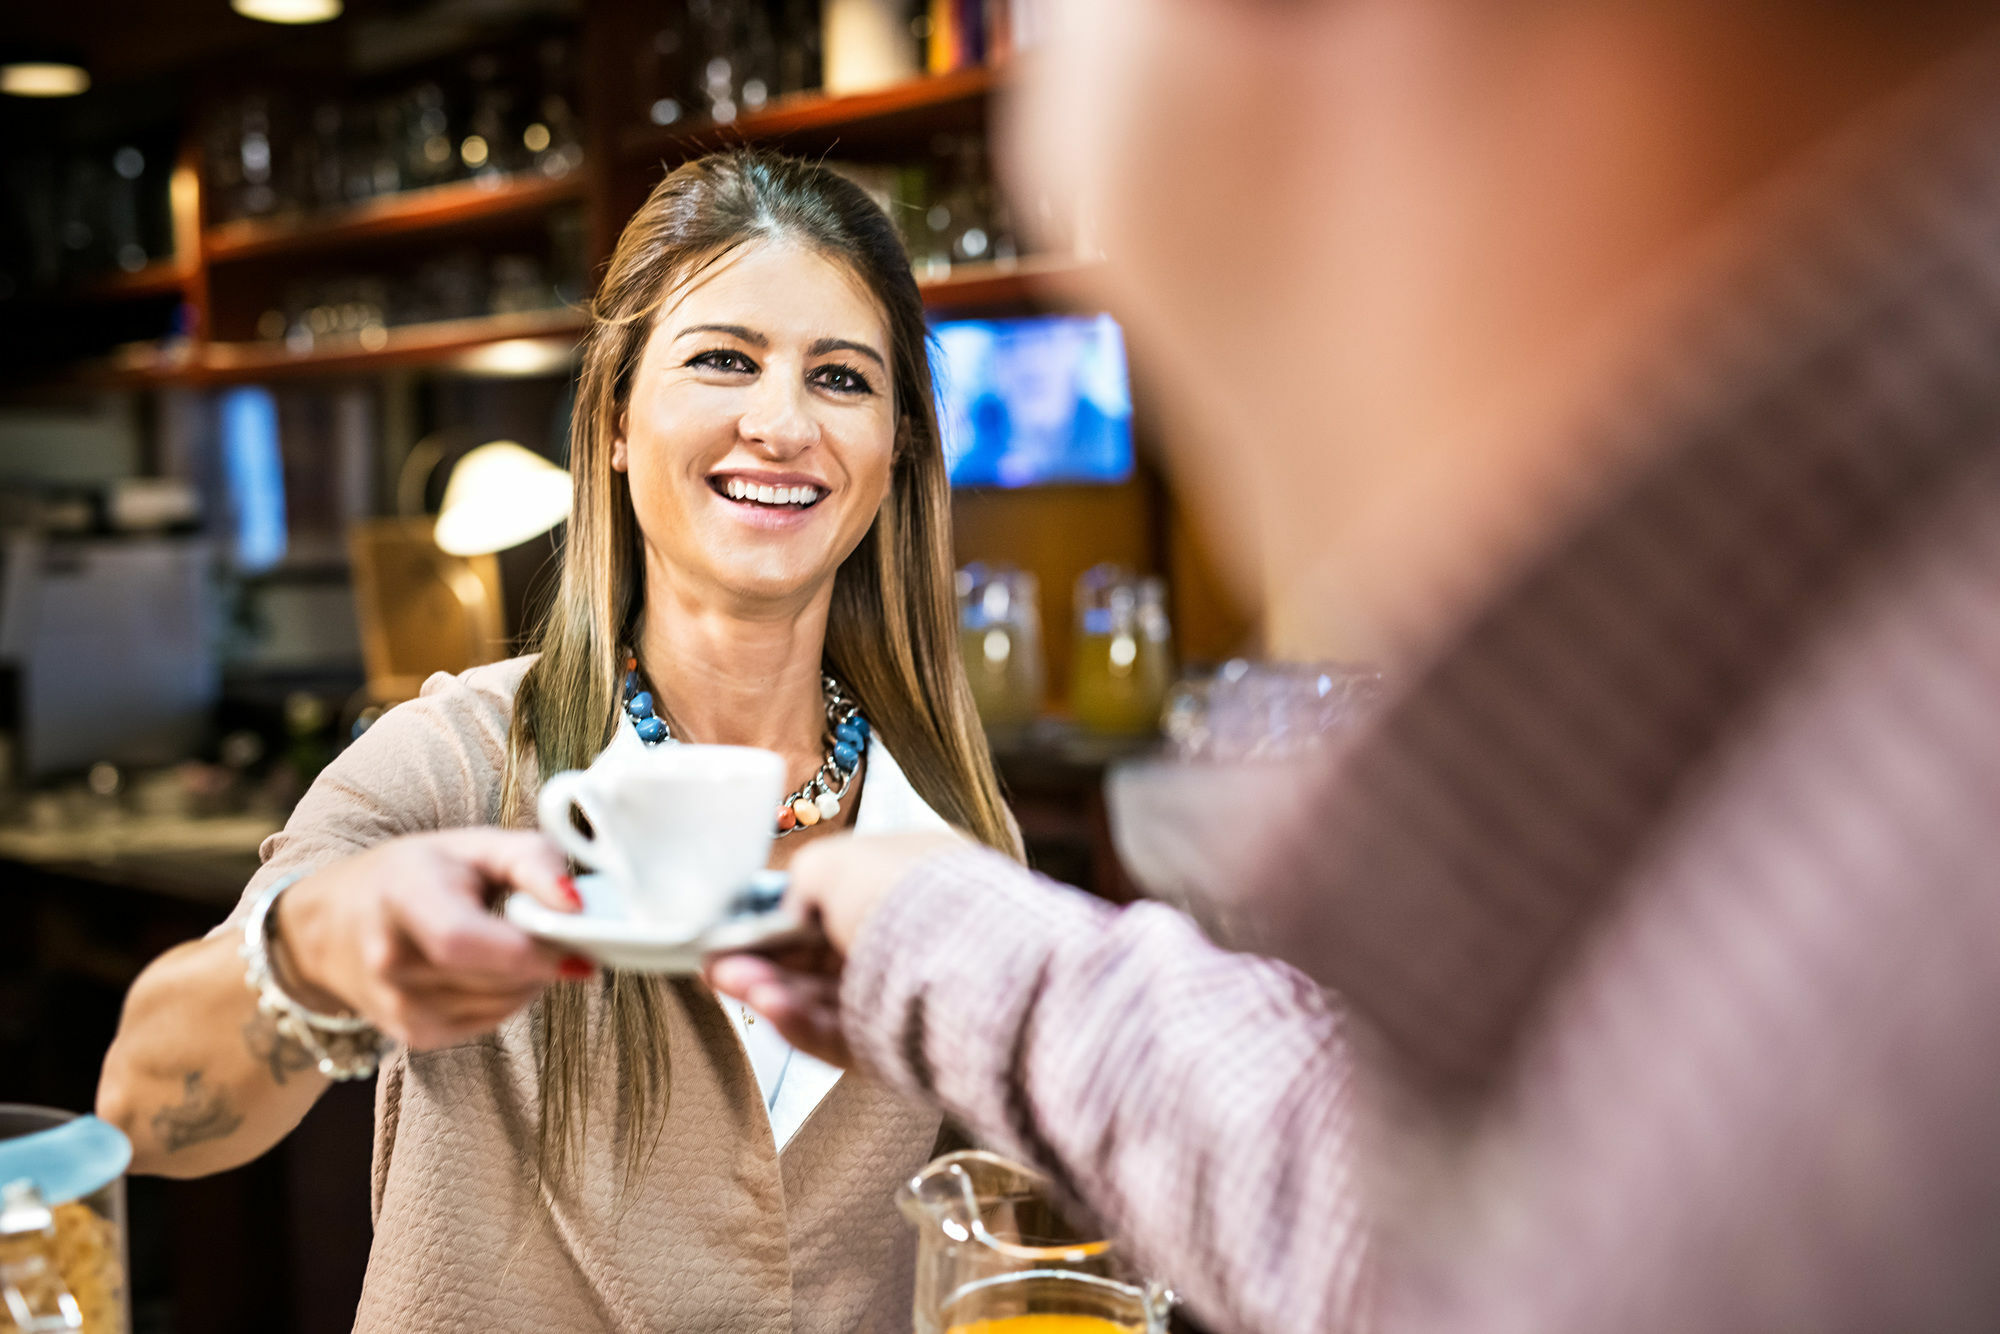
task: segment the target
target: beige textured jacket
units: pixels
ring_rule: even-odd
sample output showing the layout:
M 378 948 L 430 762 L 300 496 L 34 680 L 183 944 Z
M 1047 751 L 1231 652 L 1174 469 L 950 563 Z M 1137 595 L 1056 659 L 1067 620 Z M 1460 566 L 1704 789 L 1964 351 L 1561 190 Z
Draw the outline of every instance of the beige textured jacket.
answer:
M 621 1198 L 619 1183 L 626 1131 L 612 1062 L 600 1062 L 577 1198 L 556 1203 L 534 1183 L 537 1089 L 527 1016 L 517 1016 L 492 1035 L 442 1050 L 393 1054 L 379 1076 L 372 1181 L 376 1233 L 355 1328 L 368 1334 L 480 1331 L 712 1331 L 823 1333 L 910 1329 L 913 1240 L 893 1203 L 894 1188 L 927 1161 L 939 1119 L 858 1073 L 845 1074 L 778 1153 L 748 1057 L 714 995 L 698 982 L 676 982 L 671 989 L 671 1105 L 665 1130 L 642 1178 Z M 403 833 L 499 822 L 504 745 L 516 686 L 529 660 L 518 659 L 427 682 L 421 697 L 393 709 L 322 773 L 282 832 L 269 838 L 246 898 L 278 876 L 324 864 Z M 870 828 L 886 830 L 935 819 L 877 743 L 862 804 Z

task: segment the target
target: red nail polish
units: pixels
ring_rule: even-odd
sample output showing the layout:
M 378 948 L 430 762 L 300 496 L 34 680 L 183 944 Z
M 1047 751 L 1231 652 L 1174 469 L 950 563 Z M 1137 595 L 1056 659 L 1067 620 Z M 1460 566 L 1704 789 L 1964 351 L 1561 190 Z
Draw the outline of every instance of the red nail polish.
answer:
M 595 966 L 590 960 L 578 955 L 571 955 L 562 960 L 559 966 L 559 974 L 564 980 L 575 981 L 588 980 L 595 972 Z
M 566 874 L 558 878 L 557 884 L 573 909 L 581 909 L 583 905 L 582 899 L 572 876 Z

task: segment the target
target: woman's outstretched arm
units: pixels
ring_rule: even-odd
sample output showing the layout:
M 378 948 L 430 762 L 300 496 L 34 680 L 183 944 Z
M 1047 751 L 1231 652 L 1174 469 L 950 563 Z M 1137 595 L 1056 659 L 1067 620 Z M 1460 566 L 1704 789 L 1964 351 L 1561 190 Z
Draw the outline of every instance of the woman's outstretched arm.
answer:
M 420 1048 L 447 1045 L 492 1029 L 578 965 L 488 912 L 496 894 L 520 888 L 559 910 L 574 907 L 560 852 L 540 834 L 489 829 L 460 829 L 399 837 L 304 876 L 279 896 L 271 926 L 275 965 L 286 991 L 310 1009 L 361 1014 L 392 1039 Z M 132 1138 L 135 1171 L 179 1177 L 204 1175 L 239 1165 L 268 1150 L 297 1124 L 328 1084 L 303 1049 L 284 1037 L 258 1009 L 238 947 L 242 934 L 233 928 L 170 951 L 143 971 L 130 993 L 100 1081 L 97 1111 Z

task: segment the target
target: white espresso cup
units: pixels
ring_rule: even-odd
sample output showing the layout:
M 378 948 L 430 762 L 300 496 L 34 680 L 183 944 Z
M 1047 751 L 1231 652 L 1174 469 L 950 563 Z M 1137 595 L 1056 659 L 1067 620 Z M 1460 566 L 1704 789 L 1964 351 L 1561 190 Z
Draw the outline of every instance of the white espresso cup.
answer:
M 738 746 L 672 744 L 625 752 L 608 751 L 588 769 L 559 772 L 543 784 L 537 805 L 541 829 L 580 863 L 613 879 L 622 891 L 631 917 L 677 938 L 692 938 L 722 920 L 735 896 L 766 863 L 774 836 L 774 812 L 783 792 L 784 762 L 774 751 Z M 593 832 L 585 835 L 572 821 L 572 807 L 582 811 Z

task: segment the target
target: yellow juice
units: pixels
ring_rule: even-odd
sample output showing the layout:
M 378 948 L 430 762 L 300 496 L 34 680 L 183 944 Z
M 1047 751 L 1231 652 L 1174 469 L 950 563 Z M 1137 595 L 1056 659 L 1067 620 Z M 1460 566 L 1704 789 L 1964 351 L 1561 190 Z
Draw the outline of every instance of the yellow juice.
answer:
M 975 1321 L 951 1326 L 946 1334 L 1134 1334 L 1141 1326 L 1090 1315 L 1058 1314 L 1028 1314 Z

